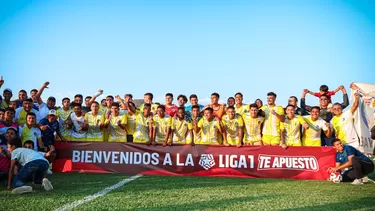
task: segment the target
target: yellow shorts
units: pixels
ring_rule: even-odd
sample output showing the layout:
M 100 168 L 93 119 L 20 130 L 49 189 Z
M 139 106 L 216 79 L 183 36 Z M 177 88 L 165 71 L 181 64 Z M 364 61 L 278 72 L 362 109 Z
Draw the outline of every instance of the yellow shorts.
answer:
M 290 141 L 288 142 L 287 140 L 285 144 L 288 146 L 302 146 L 301 142 Z
M 321 144 L 321 140 L 303 140 L 302 142 L 303 146 L 319 146 L 320 148 Z
M 262 139 L 264 144 L 267 145 L 280 145 L 280 136 L 273 136 L 263 135 Z
M 227 139 L 228 143 L 231 145 L 237 145 L 238 142 L 239 144 L 238 138 L 236 139 Z
M 252 139 L 254 140 L 244 140 L 244 144 L 247 144 L 254 145 L 254 143 L 261 142 L 261 139 L 255 140 L 257 139 Z

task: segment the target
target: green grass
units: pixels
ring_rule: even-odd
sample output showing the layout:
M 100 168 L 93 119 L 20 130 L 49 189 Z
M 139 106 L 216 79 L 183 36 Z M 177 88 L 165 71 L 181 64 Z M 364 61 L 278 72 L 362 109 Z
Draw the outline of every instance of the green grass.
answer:
M 354 186 L 350 184 L 336 184 L 326 181 L 311 181 L 263 179 L 224 178 L 202 177 L 177 177 L 143 176 L 103 196 L 79 206 L 75 210 L 133 210 L 137 211 L 176 210 L 284 210 L 292 211 L 307 210 L 375 210 L 375 184 L 367 184 L 360 186 Z M 1 210 L 52 210 L 95 193 L 128 177 L 124 175 L 104 174 L 80 174 L 76 173 L 66 174 L 56 173 L 50 178 L 55 188 L 53 192 L 47 193 L 41 188 L 35 190 L 34 193 L 22 195 L 12 195 L 4 186 L 0 188 Z M 375 180 L 374 173 L 370 177 Z

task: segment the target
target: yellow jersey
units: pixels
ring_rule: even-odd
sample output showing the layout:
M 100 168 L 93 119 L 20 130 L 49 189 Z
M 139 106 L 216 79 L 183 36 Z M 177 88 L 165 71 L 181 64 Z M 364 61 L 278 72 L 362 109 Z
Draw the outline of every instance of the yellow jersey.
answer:
M 189 130 L 192 130 L 192 123 L 188 121 L 185 119 L 181 120 L 178 118 L 173 118 L 172 121 L 172 125 L 171 127 L 173 131 L 173 143 L 182 144 L 190 144 L 192 140 L 191 136 L 190 135 Z
M 149 131 L 149 125 L 151 122 L 151 117 L 144 117 L 143 112 L 140 112 L 136 117 L 136 122 L 135 120 L 136 125 L 135 130 L 133 137 L 133 142 L 136 143 L 147 143 L 149 140 L 150 142 Z
M 239 131 L 240 127 L 242 129 L 244 124 L 243 121 L 242 117 L 240 115 L 236 114 L 232 120 L 230 119 L 228 115 L 223 116 L 222 120 L 221 120 L 224 130 L 225 128 L 228 143 L 231 145 L 235 145 L 239 143 L 241 143 L 242 140 L 239 139 Z
M 126 125 L 127 123 L 127 114 L 125 114 L 121 116 L 119 115 L 115 117 L 116 116 L 111 115 L 110 118 L 105 120 L 106 124 L 109 122 L 109 133 L 108 142 L 127 142 L 127 134 L 125 130 L 121 128 L 118 124 L 119 120 L 121 123 L 121 124 Z
M 265 118 L 262 133 L 263 135 L 272 136 L 276 136 L 280 137 L 280 121 L 276 116 L 271 113 L 271 110 L 273 110 L 279 115 L 284 115 L 284 108 L 276 105 L 274 106 L 263 105 L 261 108 L 261 110 L 265 112 Z
M 213 119 L 212 121 L 208 121 L 206 118 L 202 118 L 198 123 L 198 127 L 200 128 L 201 136 L 201 140 L 198 142 L 194 142 L 197 144 L 220 144 L 219 139 L 218 141 L 218 136 L 220 124 L 219 120 L 217 120 Z
M 158 143 L 162 143 L 164 142 L 167 135 L 167 130 L 172 124 L 172 118 L 168 115 L 166 115 L 162 118 L 157 115 L 153 117 L 153 126 L 155 131 L 156 129 L 156 134 L 155 141 Z
M 86 138 L 87 141 L 103 141 L 104 135 L 103 137 L 103 132 L 100 128 L 99 126 L 99 122 L 101 122 L 101 124 L 104 124 L 105 122 L 105 116 L 100 113 L 94 116 L 92 112 L 89 112 L 85 114 L 84 120 L 88 122 L 88 128 Z
M 326 123 L 323 119 L 319 117 L 316 121 L 311 120 L 311 116 L 305 116 L 307 117 L 303 117 L 303 118 L 308 125 L 309 127 L 308 129 L 303 131 L 302 140 L 302 145 L 305 146 L 321 146 L 321 132 L 322 130 L 327 131 L 328 129 L 328 127 L 324 124 Z
M 305 121 L 301 116 L 296 116 L 292 119 L 288 119 L 288 117 L 285 117 L 285 122 L 282 122 L 281 125 L 281 130 L 285 130 L 284 136 L 285 138 L 285 144 L 288 146 L 301 146 L 301 125 L 306 122 Z
M 247 112 L 242 115 L 242 117 L 244 122 L 245 130 L 246 128 L 245 132 L 244 143 L 250 143 L 257 142 L 262 140 L 261 127 L 261 126 L 264 121 L 264 117 L 259 117 L 253 118 L 249 112 Z

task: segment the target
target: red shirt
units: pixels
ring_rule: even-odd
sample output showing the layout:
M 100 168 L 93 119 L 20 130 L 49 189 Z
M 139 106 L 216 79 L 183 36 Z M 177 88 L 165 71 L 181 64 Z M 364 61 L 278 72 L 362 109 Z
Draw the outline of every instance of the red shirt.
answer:
M 335 95 L 335 92 L 333 91 L 329 91 L 324 95 L 327 97 L 328 101 L 328 103 L 332 103 L 331 98 L 331 96 Z M 314 96 L 319 97 L 323 96 L 318 92 L 319 93 L 315 93 Z
M 175 105 L 173 105 L 169 107 L 166 105 L 165 104 L 165 109 L 166 109 L 165 113 L 172 117 L 174 117 L 174 116 L 177 112 L 178 111 L 178 107 Z

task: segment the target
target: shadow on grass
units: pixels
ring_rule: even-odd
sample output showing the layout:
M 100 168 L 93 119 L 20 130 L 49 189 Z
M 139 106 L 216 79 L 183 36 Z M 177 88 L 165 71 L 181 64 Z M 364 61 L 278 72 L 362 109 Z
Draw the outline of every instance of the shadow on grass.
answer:
M 198 202 L 181 204 L 177 205 L 169 205 L 156 207 L 148 208 L 135 208 L 137 209 L 131 208 L 130 208 L 126 210 L 143 211 L 151 211 L 172 210 L 185 210 L 183 211 L 197 210 L 210 209 L 229 208 L 235 204 L 252 201 L 269 199 L 272 198 L 276 197 L 276 195 L 260 195 L 262 196 L 241 197 L 237 197 L 226 199 L 214 200 Z
M 306 211 L 304 210 L 312 211 L 331 210 L 329 211 L 337 210 L 341 211 L 342 210 L 357 210 L 361 209 L 368 210 L 375 210 L 375 197 L 367 197 L 356 200 L 350 200 L 350 196 L 348 199 L 348 201 L 344 202 L 330 203 L 322 205 L 315 205 L 298 208 L 294 208 L 284 209 L 281 211 Z M 329 196 L 332 197 L 332 201 L 336 200 L 335 199 L 334 195 Z M 348 197 L 349 195 L 352 193 L 348 193 Z

